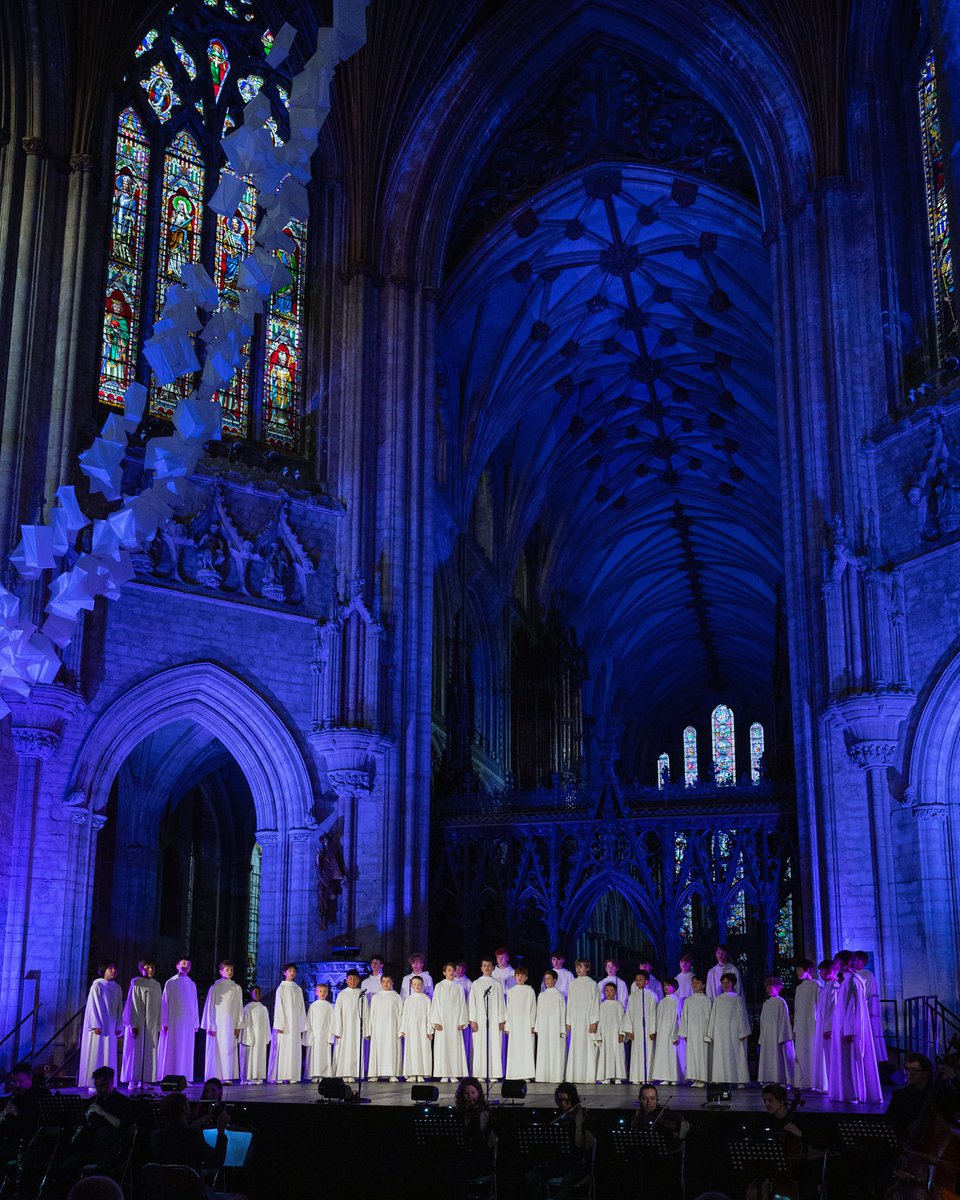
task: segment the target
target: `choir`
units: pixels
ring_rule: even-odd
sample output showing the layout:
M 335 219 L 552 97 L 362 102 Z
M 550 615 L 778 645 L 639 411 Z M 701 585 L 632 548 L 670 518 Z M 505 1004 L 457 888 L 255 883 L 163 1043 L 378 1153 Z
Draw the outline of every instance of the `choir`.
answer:
M 223 961 L 200 1016 L 188 958 L 182 958 L 161 992 L 152 961 L 143 960 L 122 1008 L 115 963 L 105 963 L 90 989 L 81 1042 L 81 1087 L 98 1065 L 116 1065 L 118 1039 L 126 1032 L 121 1078 L 132 1086 L 171 1073 L 193 1077 L 194 1033 L 205 1032 L 205 1072 L 229 1083 L 295 1082 L 328 1077 L 450 1082 L 464 1077 L 528 1079 L 544 1083 L 684 1083 L 700 1088 L 711 1082 L 743 1087 L 750 1079 L 746 1047 L 751 1031 L 739 973 L 723 945 L 709 974 L 696 975 L 689 955 L 682 955 L 677 976 L 657 982 L 647 962 L 639 967 L 629 989 L 614 959 L 605 961 L 606 976 L 597 983 L 590 975 L 590 962 L 579 958 L 571 975 L 561 953 L 554 952 L 538 993 L 529 985 L 526 966 L 511 967 L 505 947 L 481 962 L 481 975 L 471 982 L 462 963 L 447 962 L 435 987 L 418 953 L 398 990 L 380 958 L 373 958 L 367 978 L 350 969 L 334 1004 L 327 984 L 318 984 L 307 1009 L 293 963 L 286 965 L 275 996 L 272 1020 L 255 987 L 245 1007 L 229 961 Z M 875 977 L 866 969 L 867 953 L 842 951 L 815 967 L 809 959 L 798 962 L 792 1014 L 778 978 L 766 979 L 767 999 L 759 1013 L 759 1083 L 790 1084 L 827 1093 L 832 1099 L 876 1103 L 882 1098 L 877 1063 L 886 1057 Z

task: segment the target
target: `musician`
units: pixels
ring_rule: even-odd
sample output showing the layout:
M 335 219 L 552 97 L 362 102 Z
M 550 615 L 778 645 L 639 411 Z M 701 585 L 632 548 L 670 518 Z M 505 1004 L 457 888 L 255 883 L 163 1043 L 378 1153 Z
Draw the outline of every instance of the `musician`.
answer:
M 781 1144 L 791 1176 L 800 1176 L 803 1165 L 803 1134 L 793 1118 L 793 1114 L 788 1104 L 788 1093 L 783 1085 L 774 1083 L 762 1087 L 762 1099 L 765 1111 L 764 1126 L 766 1132 L 771 1135 Z M 801 1185 L 798 1178 L 785 1177 L 772 1173 L 768 1169 L 749 1184 L 746 1194 L 747 1200 L 756 1200 L 768 1193 L 792 1197 L 813 1195 L 812 1182 L 801 1191 Z
M 681 1116 L 660 1105 L 657 1087 L 651 1084 L 644 1084 L 639 1091 L 639 1106 L 631 1123 L 634 1129 L 653 1131 L 662 1135 L 669 1153 L 668 1158 L 655 1151 L 641 1151 L 639 1162 L 639 1195 L 642 1199 L 667 1196 L 677 1193 L 679 1182 L 680 1156 L 680 1145 L 689 1130 L 689 1125 Z
M 684 1136 L 686 1124 L 678 1114 L 672 1113 L 660 1105 L 657 1086 L 645 1083 L 639 1090 L 639 1106 L 632 1121 L 633 1128 L 646 1129 L 655 1128 L 669 1138 L 678 1139 Z
M 133 1109 L 130 1101 L 114 1089 L 115 1073 L 113 1067 L 101 1066 L 94 1071 L 92 1076 L 95 1094 L 86 1107 L 82 1124 L 77 1129 L 57 1170 L 57 1181 L 64 1188 L 76 1180 L 85 1167 L 95 1166 L 99 1173 L 109 1174 L 123 1158 L 124 1144 L 134 1123 Z
M 35 1085 L 30 1064 L 20 1061 L 14 1066 L 8 1079 L 9 1095 L 5 1101 L 0 1101 L 0 1179 L 5 1178 L 6 1174 L 22 1170 L 23 1162 L 22 1151 L 38 1131 L 40 1123 L 40 1098 L 49 1094 L 46 1089 Z
M 930 1107 L 934 1083 L 932 1062 L 924 1054 L 908 1053 L 905 1059 L 906 1086 L 896 1090 L 891 1097 L 885 1115 L 905 1149 L 915 1149 Z
M 538 1199 L 543 1196 L 545 1181 L 559 1179 L 561 1184 L 555 1194 L 559 1200 L 567 1200 L 572 1190 L 589 1179 L 592 1169 L 595 1142 L 593 1135 L 587 1127 L 587 1117 L 576 1086 L 571 1083 L 563 1082 L 555 1090 L 555 1101 L 558 1112 L 552 1124 L 565 1126 L 570 1132 L 570 1153 L 551 1157 L 548 1161 L 539 1163 L 526 1173 L 528 1195 Z

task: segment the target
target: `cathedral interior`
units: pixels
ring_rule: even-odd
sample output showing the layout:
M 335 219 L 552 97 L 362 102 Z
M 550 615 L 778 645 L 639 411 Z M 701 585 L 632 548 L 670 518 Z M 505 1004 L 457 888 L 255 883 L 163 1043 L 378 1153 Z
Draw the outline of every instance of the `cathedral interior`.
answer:
M 865 947 L 890 1009 L 915 996 L 958 1005 L 960 796 L 960 357 L 950 223 L 960 219 L 953 80 L 960 110 L 960 4 L 955 0 L 370 0 L 368 7 L 308 0 L 9 0 L 0 7 L 0 893 L 0 1035 L 18 1025 L 39 997 L 41 1041 L 80 1007 L 98 958 L 114 955 L 126 973 L 148 952 L 166 969 L 188 952 L 201 979 L 232 955 L 245 982 L 274 987 L 286 960 L 477 957 L 502 943 L 541 970 L 551 952 L 673 965 L 684 947 L 707 966 L 718 941 L 729 944 L 754 995 L 767 975 L 842 948 Z M 359 7 L 365 43 L 340 28 Z

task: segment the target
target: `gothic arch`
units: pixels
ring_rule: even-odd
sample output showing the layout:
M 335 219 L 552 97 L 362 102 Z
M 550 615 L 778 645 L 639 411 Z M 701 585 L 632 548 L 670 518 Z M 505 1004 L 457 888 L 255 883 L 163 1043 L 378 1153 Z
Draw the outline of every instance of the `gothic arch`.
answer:
M 613 890 L 622 896 L 635 918 L 638 928 L 656 945 L 663 937 L 656 933 L 662 923 L 659 915 L 652 911 L 649 898 L 633 878 L 620 872 L 608 869 L 599 872 L 580 886 L 564 907 L 562 932 L 566 940 L 571 940 L 580 932 L 582 925 L 606 891 Z
M 250 787 L 260 829 L 284 831 L 309 825 L 314 795 L 305 760 L 290 730 L 271 705 L 237 675 L 211 662 L 198 662 L 167 669 L 139 683 L 118 697 L 103 711 L 87 735 L 73 773 L 73 789 L 82 789 L 87 804 L 100 811 L 106 804 L 115 774 L 137 744 L 148 734 L 176 721 L 192 720 L 219 740 L 239 765 Z

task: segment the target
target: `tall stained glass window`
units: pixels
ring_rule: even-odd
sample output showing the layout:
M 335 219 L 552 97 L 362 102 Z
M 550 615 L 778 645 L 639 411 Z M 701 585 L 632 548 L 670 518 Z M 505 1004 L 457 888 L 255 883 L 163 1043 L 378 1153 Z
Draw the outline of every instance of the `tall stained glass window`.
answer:
M 222 308 L 240 304 L 239 267 L 253 249 L 258 212 L 256 191 L 248 182 L 232 214 L 216 214 L 206 206 L 227 168 L 219 140 L 242 123 L 244 104 L 254 96 L 270 100 L 266 120 L 273 140 L 281 144 L 289 135 L 290 77 L 284 66 L 273 68 L 264 61 L 273 37 L 256 18 L 253 0 L 183 0 L 169 9 L 140 41 L 130 46 L 130 65 L 117 124 L 112 217 L 105 286 L 99 401 L 120 408 L 124 391 L 134 381 L 150 384 L 149 413 L 162 421 L 171 417 L 179 399 L 198 386 L 199 371 L 162 388 L 153 383 L 142 349 L 185 263 L 201 263 L 216 284 Z M 276 253 L 289 271 L 289 282 L 256 317 L 242 366 L 216 396 L 222 405 L 224 435 L 247 438 L 293 454 L 302 453 L 304 271 L 308 231 L 305 220 L 290 221 L 285 245 Z M 202 367 L 206 348 L 198 338 L 195 351 Z
M 247 947 L 246 978 L 248 988 L 257 983 L 257 968 L 259 929 L 259 912 L 261 889 L 262 861 L 262 849 L 259 843 L 255 843 L 251 854 L 248 899 Z
M 685 786 L 692 786 L 697 783 L 698 775 L 697 737 L 695 727 L 689 726 L 683 730 L 684 774 Z
M 760 781 L 763 768 L 764 744 L 764 735 L 763 726 L 759 723 L 755 723 L 750 726 L 749 734 L 750 746 L 750 765 L 751 781 L 756 784 Z
M 122 396 L 128 385 L 134 380 L 139 332 L 144 241 L 150 151 L 141 121 L 133 109 L 128 107 L 120 113 L 116 149 L 110 240 L 109 244 L 99 391 L 100 401 L 113 407 L 122 407 Z
M 735 748 L 734 717 L 732 711 L 728 706 L 721 704 L 716 707 L 711 717 L 713 758 L 716 780 L 720 784 L 731 784 L 735 782 Z
M 728 936 L 741 936 L 746 934 L 747 928 L 746 895 L 743 889 L 739 889 L 734 895 L 728 910 L 726 925 Z
M 932 51 L 923 64 L 919 87 L 920 121 L 932 272 L 936 312 L 938 354 L 941 359 L 947 354 L 956 352 L 958 346 L 955 286 L 950 235 L 950 222 L 944 168 L 944 155 L 941 135 L 936 70 Z
M 776 951 L 778 957 L 790 959 L 794 956 L 793 911 L 793 902 L 792 897 L 788 896 L 779 910 L 775 929 Z
M 663 753 L 658 757 L 657 764 L 657 786 L 662 789 L 670 782 L 670 769 L 669 754 Z

